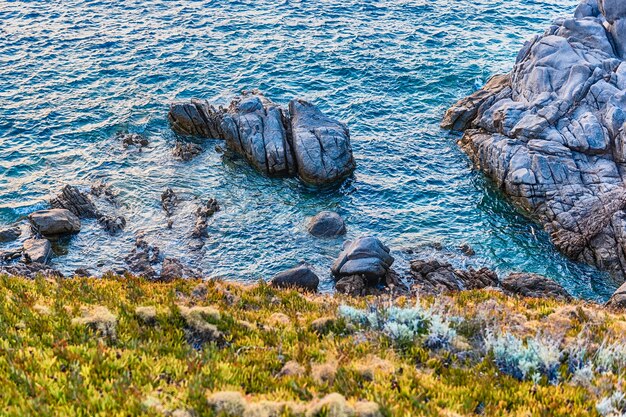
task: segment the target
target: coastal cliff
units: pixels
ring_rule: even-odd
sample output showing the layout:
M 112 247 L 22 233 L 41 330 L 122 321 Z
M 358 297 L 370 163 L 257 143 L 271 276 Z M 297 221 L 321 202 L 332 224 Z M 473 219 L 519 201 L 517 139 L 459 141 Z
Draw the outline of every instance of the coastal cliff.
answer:
M 585 0 L 578 7 L 573 18 L 557 19 L 544 33 L 527 42 L 518 55 L 511 73 L 493 76 L 483 88 L 455 104 L 446 114 L 441 127 L 465 132 L 459 144 L 476 166 L 543 225 L 560 251 L 572 258 L 608 271 L 620 282 L 624 281 L 626 269 L 626 191 L 624 184 L 626 161 L 626 66 L 624 62 L 626 46 L 626 3 L 615 0 Z

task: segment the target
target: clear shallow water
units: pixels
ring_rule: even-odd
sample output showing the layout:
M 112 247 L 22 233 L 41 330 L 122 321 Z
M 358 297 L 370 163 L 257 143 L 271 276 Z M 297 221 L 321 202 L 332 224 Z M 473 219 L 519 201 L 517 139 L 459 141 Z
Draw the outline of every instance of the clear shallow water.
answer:
M 605 275 L 560 257 L 538 227 L 525 219 L 478 173 L 474 172 L 452 136 L 437 126 L 448 105 L 477 88 L 493 73 L 508 71 L 525 39 L 543 30 L 555 16 L 571 15 L 578 0 L 503 0 L 281 1 L 84 1 L 6 2 L 0 6 L 0 222 L 7 225 L 46 205 L 45 201 L 67 183 L 87 187 L 95 180 L 105 180 L 117 191 L 128 226 L 123 234 L 110 238 L 95 222 L 84 221 L 83 232 L 57 247 L 56 267 L 67 273 L 85 265 L 97 273 L 122 265 L 138 231 L 142 231 L 168 255 L 180 257 L 209 275 L 249 281 L 267 277 L 302 260 L 313 264 L 322 277 L 324 290 L 333 288 L 328 269 L 343 240 L 318 240 L 306 235 L 305 219 L 326 208 L 342 213 L 349 226 L 348 238 L 368 233 L 379 236 L 394 250 L 400 270 L 412 256 L 408 251 L 440 244 L 458 265 L 489 265 L 500 272 L 523 271 L 543 273 L 559 281 L 578 297 L 604 300 L 615 287 Z M 348 123 L 358 166 L 355 176 L 339 187 L 321 190 L 307 188 L 295 179 L 268 179 L 255 172 L 242 161 L 216 151 L 219 141 L 203 141 L 205 152 L 191 162 L 176 162 L 170 154 L 176 139 L 167 124 L 168 103 L 197 96 L 224 104 L 240 90 L 258 88 L 279 104 L 297 96 L 309 99 L 333 116 Z M 203 250 L 191 251 L 189 236 L 196 202 L 215 196 L 223 208 L 209 223 L 209 237 Z M 172 230 L 167 230 L 159 196 L 168 185 L 186 196 Z M 142 152 L 124 149 L 115 134 L 122 130 L 146 135 L 152 144 Z M 478 255 L 464 259 L 457 247 L 468 242 Z

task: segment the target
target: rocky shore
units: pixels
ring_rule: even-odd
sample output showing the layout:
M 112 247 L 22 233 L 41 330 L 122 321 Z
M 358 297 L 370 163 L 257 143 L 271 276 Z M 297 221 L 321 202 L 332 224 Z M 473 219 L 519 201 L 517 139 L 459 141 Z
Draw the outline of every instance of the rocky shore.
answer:
M 545 227 L 558 249 L 571 258 L 610 272 L 619 283 L 624 281 L 626 269 L 626 194 L 624 183 L 626 156 L 626 134 L 623 126 L 626 121 L 626 66 L 624 62 L 626 42 L 626 3 L 615 0 L 585 0 L 578 6 L 574 17 L 558 19 L 544 33 L 527 42 L 519 53 L 512 71 L 507 74 L 493 76 L 482 89 L 461 100 L 448 110 L 442 122 L 442 127 L 465 132 L 459 144 L 476 166 L 490 178 L 509 196 Z

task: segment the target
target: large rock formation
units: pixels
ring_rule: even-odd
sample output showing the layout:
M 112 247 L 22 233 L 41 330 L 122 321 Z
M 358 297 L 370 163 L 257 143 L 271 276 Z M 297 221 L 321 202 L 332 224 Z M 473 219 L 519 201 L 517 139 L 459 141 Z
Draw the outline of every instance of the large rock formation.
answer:
M 371 285 L 378 285 L 387 275 L 395 259 L 390 254 L 390 249 L 377 238 L 368 236 L 345 242 L 342 251 L 331 267 L 332 274 L 338 281 L 344 278 L 354 276 L 362 276 L 366 284 Z
M 39 233 L 45 236 L 53 236 L 76 233 L 80 231 L 81 227 L 81 223 L 78 217 L 70 211 L 66 209 L 50 209 L 48 210 L 41 210 L 30 214 L 28 217 L 34 229 Z
M 249 92 L 233 100 L 228 109 L 216 108 L 205 101 L 192 99 L 190 103 L 176 103 L 171 105 L 168 118 L 174 131 L 181 134 L 209 138 L 217 138 L 224 139 L 228 148 L 244 157 L 256 169 L 269 175 L 299 176 L 303 181 L 313 184 L 321 184 L 334 182 L 351 174 L 355 167 L 348 130 L 345 125 L 323 114 L 317 107 L 303 100 L 292 100 L 287 111 L 273 103 L 259 93 Z
M 618 0 L 586 0 L 578 7 L 574 18 L 556 20 L 544 34 L 527 42 L 521 50 L 511 73 L 495 76 L 479 91 L 460 101 L 448 111 L 441 127 L 466 131 L 460 143 L 476 165 L 510 196 L 534 215 L 551 235 L 556 246 L 570 257 L 596 266 L 623 280 L 626 267 L 626 192 L 624 181 L 626 162 L 626 55 L 626 2 Z

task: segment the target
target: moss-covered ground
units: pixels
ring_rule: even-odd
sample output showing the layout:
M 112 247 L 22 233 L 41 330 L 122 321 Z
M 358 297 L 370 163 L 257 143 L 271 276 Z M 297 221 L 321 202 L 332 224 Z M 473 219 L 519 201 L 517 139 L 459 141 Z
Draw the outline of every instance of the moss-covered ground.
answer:
M 613 406 L 603 399 L 621 391 L 622 358 L 614 347 L 610 364 L 600 368 L 598 351 L 609 345 L 619 347 L 626 335 L 625 316 L 579 302 L 564 304 L 556 301 L 511 298 L 491 291 L 474 291 L 439 297 L 383 299 L 304 294 L 291 290 L 276 290 L 262 283 L 250 286 L 214 281 L 180 280 L 168 283 L 155 283 L 132 277 L 80 278 L 60 280 L 43 279 L 30 280 L 0 275 L 0 414 L 20 416 L 112 416 L 143 415 L 203 416 L 222 415 L 270 416 L 276 415 L 437 416 L 477 415 L 500 416 L 596 416 Z M 362 325 L 339 313 L 340 306 L 351 306 L 364 311 L 383 311 L 393 305 L 408 308 L 418 305 L 434 317 L 446 318 L 450 338 L 437 346 L 423 342 L 429 331 L 427 327 L 414 339 L 394 338 L 388 328 Z M 532 377 L 513 376 L 485 339 L 496 334 L 507 334 L 520 340 L 551 340 L 559 351 L 556 380 L 537 368 Z M 572 345 L 583 343 L 593 368 L 587 373 L 572 370 Z

